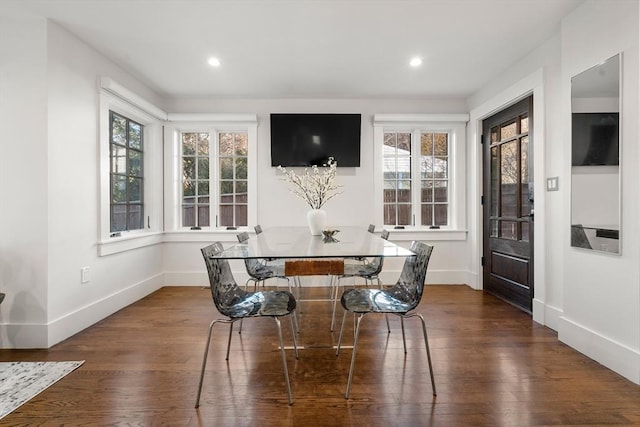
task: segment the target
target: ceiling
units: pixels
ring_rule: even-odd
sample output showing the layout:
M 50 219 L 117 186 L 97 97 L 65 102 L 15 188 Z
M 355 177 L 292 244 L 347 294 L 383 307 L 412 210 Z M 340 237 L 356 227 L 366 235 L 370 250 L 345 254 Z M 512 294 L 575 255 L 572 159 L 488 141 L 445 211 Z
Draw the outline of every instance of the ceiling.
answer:
M 563 18 L 583 0 L 154 0 L 0 0 L 14 10 L 45 16 L 77 36 L 163 96 L 175 97 L 278 98 L 386 98 L 467 97 L 556 33 Z M 221 66 L 214 68 L 206 64 L 210 55 L 220 58 Z M 415 69 L 408 64 L 413 56 L 423 58 L 423 64 Z

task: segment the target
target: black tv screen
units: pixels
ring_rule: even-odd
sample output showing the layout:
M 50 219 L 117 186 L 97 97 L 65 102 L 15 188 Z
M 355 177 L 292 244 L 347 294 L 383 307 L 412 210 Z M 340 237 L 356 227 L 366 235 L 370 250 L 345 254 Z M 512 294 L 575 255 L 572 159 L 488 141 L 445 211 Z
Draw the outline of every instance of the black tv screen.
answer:
M 619 113 L 572 113 L 572 166 L 600 165 L 619 165 Z
M 331 156 L 335 159 L 338 167 L 359 167 L 360 161 L 361 114 L 295 114 L 275 113 L 270 115 L 271 137 L 271 166 L 282 166 L 286 167 L 324 165 Z

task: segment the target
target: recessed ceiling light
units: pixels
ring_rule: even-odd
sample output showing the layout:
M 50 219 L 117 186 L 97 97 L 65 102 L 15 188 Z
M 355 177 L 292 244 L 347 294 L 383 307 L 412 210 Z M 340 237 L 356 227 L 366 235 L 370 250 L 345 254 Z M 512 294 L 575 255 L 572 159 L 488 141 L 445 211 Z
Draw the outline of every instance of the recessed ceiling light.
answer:
M 221 64 L 220 60 L 218 58 L 214 57 L 210 57 L 208 60 L 208 64 L 213 67 L 219 67 Z
M 413 67 L 417 67 L 421 65 L 422 63 L 422 59 L 418 57 L 413 57 L 410 61 L 410 65 Z

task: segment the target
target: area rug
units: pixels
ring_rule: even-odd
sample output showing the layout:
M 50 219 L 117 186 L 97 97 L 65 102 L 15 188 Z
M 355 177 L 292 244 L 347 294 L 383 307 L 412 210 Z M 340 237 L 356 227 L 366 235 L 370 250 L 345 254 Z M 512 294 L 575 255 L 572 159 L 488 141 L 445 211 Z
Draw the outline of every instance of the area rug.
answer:
M 82 365 L 85 361 L 68 361 L 64 362 L 0 362 L 0 419 L 7 415 L 26 402 L 68 374 Z

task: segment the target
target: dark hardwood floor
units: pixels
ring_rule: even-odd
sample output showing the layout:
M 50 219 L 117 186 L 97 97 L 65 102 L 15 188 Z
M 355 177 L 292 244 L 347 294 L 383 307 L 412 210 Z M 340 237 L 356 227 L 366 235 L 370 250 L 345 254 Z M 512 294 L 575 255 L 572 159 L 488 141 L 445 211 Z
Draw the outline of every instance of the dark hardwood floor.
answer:
M 464 286 L 428 286 L 419 311 L 426 317 L 438 392 L 433 398 L 420 325 L 416 319 L 406 321 L 409 352 L 404 356 L 399 319 L 390 317 L 392 332 L 388 335 L 382 315 L 364 318 L 351 398 L 344 400 L 351 349 L 344 349 L 337 358 L 331 347 L 339 334 L 329 332 L 331 310 L 327 302 L 306 302 L 301 306 L 299 342 L 305 347 L 297 361 L 290 350 L 287 354 L 295 403 L 288 406 L 274 323 L 269 319 L 245 320 L 241 336 L 234 332 L 229 363 L 224 360 L 228 328 L 216 324 L 199 410 L 194 408 L 199 374 L 208 324 L 216 314 L 208 289 L 196 287 L 166 287 L 48 350 L 0 350 L 0 361 L 86 360 L 84 365 L 0 421 L 0 425 L 251 426 L 425 426 L 640 425 L 640 387 L 559 342 L 555 332 L 533 322 L 530 316 L 491 296 Z M 292 342 L 288 321 L 282 322 L 285 341 Z M 316 296 L 329 293 L 325 287 L 306 290 Z M 352 342 L 352 317 L 348 316 L 347 341 Z

